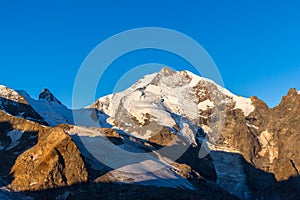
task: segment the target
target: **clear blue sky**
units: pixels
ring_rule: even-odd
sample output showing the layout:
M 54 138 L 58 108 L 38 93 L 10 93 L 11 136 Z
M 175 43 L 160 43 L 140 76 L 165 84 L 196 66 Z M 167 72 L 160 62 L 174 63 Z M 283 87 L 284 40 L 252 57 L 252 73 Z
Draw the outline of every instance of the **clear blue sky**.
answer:
M 100 1 L 60 1 L 56 0 L 46 1 L 12 1 L 0 1 L 0 84 L 6 85 L 15 89 L 25 89 L 31 96 L 36 97 L 43 88 L 47 87 L 66 105 L 71 106 L 71 100 L 73 84 L 77 71 L 87 54 L 102 41 L 115 34 L 125 30 L 140 27 L 163 27 L 173 29 L 186 34 L 198 41 L 207 51 L 216 63 L 223 78 L 225 86 L 234 93 L 248 97 L 254 95 L 262 99 L 270 106 L 276 105 L 292 86 L 300 91 L 300 1 L 284 1 L 272 0 L 258 1 L 224 0 L 164 1 L 160 0 L 144 1 Z M 116 70 L 107 73 L 107 77 L 115 77 L 115 78 L 100 81 L 99 89 L 97 96 L 102 96 L 111 92 L 118 77 L 123 72 L 142 61 L 149 62 L 162 62 L 170 65 L 174 68 L 179 67 L 183 68 L 187 66 L 167 55 L 159 56 L 156 51 L 148 55 L 144 52 L 129 56 L 116 61 L 115 67 L 119 68 L 120 73 L 115 73 Z

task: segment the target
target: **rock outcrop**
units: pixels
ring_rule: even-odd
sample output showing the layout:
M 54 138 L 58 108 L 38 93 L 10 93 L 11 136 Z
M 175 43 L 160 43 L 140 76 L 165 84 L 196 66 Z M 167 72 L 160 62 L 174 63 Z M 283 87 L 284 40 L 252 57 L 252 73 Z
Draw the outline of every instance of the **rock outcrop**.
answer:
M 73 185 L 83 182 L 87 182 L 88 176 L 84 163 L 79 150 L 69 135 L 68 135 L 60 128 L 51 128 L 39 135 L 38 143 L 33 147 L 19 156 L 11 170 L 11 175 L 13 176 L 13 180 L 11 184 L 11 188 L 17 191 L 36 190 L 41 190 Z
M 300 131 L 300 95 L 293 89 L 291 89 L 279 105 L 273 108 L 268 108 L 268 106 L 260 100 L 253 96 L 251 99 L 255 107 L 254 111 L 245 117 L 241 111 L 242 110 L 227 111 L 225 127 L 219 140 L 218 145 L 231 149 L 235 149 L 242 154 L 247 161 L 264 171 L 274 173 L 277 180 L 285 180 L 292 176 L 298 176 L 299 174 L 298 169 L 300 164 L 299 159 L 295 158 L 300 154 L 298 143 L 300 139 L 299 129 Z
M 56 188 L 58 187 L 67 186 L 88 181 L 88 175 L 80 152 L 70 136 L 62 129 L 58 127 L 54 128 L 47 127 L 27 120 L 6 114 L 0 110 L 1 143 L 6 140 L 8 141 L 6 147 L 0 151 L 0 155 L 3 160 L 0 166 L 2 176 L 7 177 L 5 181 L 9 182 L 9 188 L 18 191 L 36 190 Z M 17 142 L 14 146 L 10 146 L 12 142 L 10 138 L 4 136 L 11 131 L 16 131 L 21 135 L 13 142 Z

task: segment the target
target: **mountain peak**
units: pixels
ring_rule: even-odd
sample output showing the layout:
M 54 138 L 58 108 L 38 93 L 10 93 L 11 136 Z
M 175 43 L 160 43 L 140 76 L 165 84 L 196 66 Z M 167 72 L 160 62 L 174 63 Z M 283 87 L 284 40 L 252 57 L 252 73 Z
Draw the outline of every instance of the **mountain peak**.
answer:
M 14 90 L 6 86 L 2 85 L 0 85 L 0 97 L 11 101 L 18 102 L 20 103 L 27 104 L 26 99 L 25 101 L 24 97 Z
M 53 95 L 49 89 L 45 88 L 46 89 L 43 89 L 41 93 L 39 95 L 39 100 L 43 99 L 49 102 L 56 102 L 60 104 L 62 103 Z
M 11 94 L 17 95 L 17 92 L 16 92 L 12 89 L 6 86 L 2 85 L 0 85 L 0 92 L 2 95 L 6 95 Z
M 176 73 L 176 71 L 168 67 L 166 67 L 162 68 L 159 72 L 159 74 L 166 75 L 171 75 Z
M 294 88 L 291 88 L 288 92 L 287 96 L 294 96 L 298 94 L 300 92 L 298 91 Z

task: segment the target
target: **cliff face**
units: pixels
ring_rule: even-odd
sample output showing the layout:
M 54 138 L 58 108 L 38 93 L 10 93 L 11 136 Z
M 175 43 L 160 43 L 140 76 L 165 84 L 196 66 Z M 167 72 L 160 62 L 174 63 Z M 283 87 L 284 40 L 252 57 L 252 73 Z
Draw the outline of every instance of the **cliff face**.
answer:
M 292 176 L 299 176 L 299 159 L 297 159 L 299 153 L 299 145 L 297 145 L 300 139 L 299 129 L 300 131 L 300 95 L 292 88 L 277 107 L 270 108 L 262 101 L 253 96 L 251 99 L 255 108 L 255 110 L 245 117 L 240 110 L 231 111 L 227 112 L 225 126 L 218 144 L 219 146 L 223 146 L 230 149 L 235 149 L 243 155 L 246 160 L 255 166 L 264 171 L 273 173 L 277 180 L 285 180 Z
M 271 121 L 274 123 L 269 127 L 272 133 L 278 138 L 276 142 L 278 145 L 278 158 L 275 162 L 274 172 L 278 180 L 283 180 L 288 178 L 291 176 L 299 176 L 300 165 L 300 161 L 299 157 L 300 153 L 300 144 L 299 146 L 300 138 L 300 95 L 294 90 L 296 89 L 291 89 L 287 95 L 288 96 L 283 97 L 282 102 L 276 107 L 272 110 Z

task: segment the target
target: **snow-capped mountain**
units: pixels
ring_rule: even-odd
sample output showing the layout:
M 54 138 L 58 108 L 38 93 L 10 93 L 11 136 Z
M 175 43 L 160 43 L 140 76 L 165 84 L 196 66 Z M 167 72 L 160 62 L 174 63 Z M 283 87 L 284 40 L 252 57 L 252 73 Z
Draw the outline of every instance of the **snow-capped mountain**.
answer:
M 12 115 L 22 117 L 29 120 L 38 122 L 46 125 L 47 123 L 32 107 L 24 97 L 14 90 L 9 88 L 5 86 L 0 85 L 0 109 L 5 112 Z
M 121 103 L 123 103 L 126 110 L 132 110 L 131 114 L 139 120 L 142 120 L 141 112 L 147 112 L 143 110 L 148 108 L 155 117 L 155 107 L 158 107 L 161 111 L 160 105 L 177 114 L 186 116 L 192 120 L 200 116 L 199 112 L 215 107 L 217 102 L 218 103 L 234 104 L 232 109 L 240 109 L 244 112 L 245 116 L 249 115 L 254 109 L 250 98 L 246 98 L 235 95 L 211 80 L 198 76 L 188 71 L 173 71 L 167 68 L 163 68 L 160 72 L 145 76 L 135 84 L 126 90 L 122 92 L 106 96 L 101 98 L 91 106 L 102 110 L 110 116 L 115 116 L 118 108 Z M 124 97 L 129 98 L 124 101 L 126 102 L 121 102 Z M 221 99 L 225 101 L 216 102 Z
M 190 142 L 195 143 L 195 136 L 193 136 L 197 130 L 199 125 L 206 132 L 211 139 L 216 135 L 216 128 L 222 126 L 226 113 L 226 109 L 233 110 L 239 109 L 243 111 L 244 115 L 247 116 L 254 110 L 251 99 L 237 96 L 210 80 L 196 75 L 188 71 L 184 71 L 176 72 L 164 67 L 160 72 L 148 75 L 143 78 L 126 90 L 122 92 L 102 97 L 89 107 L 99 109 L 111 117 L 107 121 L 114 126 L 142 138 L 147 139 L 151 137 L 151 133 L 156 133 L 161 126 L 171 127 L 169 128 L 179 127 L 183 135 L 189 138 Z M 221 118 L 217 121 L 207 120 L 207 117 L 213 118 L 217 115 Z M 204 120 L 211 125 L 201 123 Z M 207 112 L 211 112 L 208 117 Z
M 116 187 L 118 192 L 125 190 L 132 195 L 139 193 L 155 198 L 163 196 L 156 196 L 162 187 L 171 192 L 164 198 L 169 198 L 171 193 L 177 198 L 205 199 L 273 199 L 278 197 L 282 199 L 296 199 L 299 193 L 299 158 L 300 151 L 298 147 L 300 124 L 300 93 L 292 88 L 277 107 L 271 108 L 256 97 L 245 98 L 234 94 L 211 80 L 198 76 L 188 71 L 174 71 L 164 67 L 160 72 L 145 76 L 126 90 L 100 98 L 91 105 L 81 109 L 73 110 L 66 107 L 47 89 L 43 89 L 38 99 L 34 99 L 22 90 L 16 91 L 5 86 L 0 86 L 0 154 L 4 164 L 0 165 L 0 178 L 7 182 L 4 187 L 16 191 L 42 191 L 53 198 L 67 198 L 73 195 L 86 195 L 104 196 L 108 194 L 105 189 L 97 190 L 97 187 L 107 188 Z M 174 156 L 178 147 L 185 149 L 178 157 Z M 29 195 L 40 197 L 38 193 L 33 192 Z M 119 198 L 119 196 L 106 196 L 108 198 Z M 80 183 L 85 183 L 94 187 L 88 187 Z M 63 189 L 55 190 L 58 186 Z
M 38 100 L 31 98 L 29 94 L 21 90 L 17 91 L 19 95 L 23 97 L 40 116 L 51 126 L 55 126 L 59 124 L 74 124 L 74 115 L 76 118 L 76 125 L 93 126 L 97 126 L 102 125 L 100 126 L 110 127 L 110 125 L 106 123 L 107 116 L 101 112 L 98 112 L 98 110 L 92 109 L 81 109 L 73 110 L 68 108 L 64 105 L 53 95 L 49 89 L 43 89 L 39 96 Z M 94 118 L 91 116 L 95 116 Z
M 89 107 L 99 109 L 109 116 L 108 121 L 111 125 L 141 139 L 151 140 L 163 127 L 167 127 L 173 133 L 184 136 L 190 144 L 197 146 L 197 140 L 202 142 L 208 140 L 208 146 L 213 151 L 210 155 L 214 162 L 217 174 L 217 181 L 220 185 L 241 198 L 250 198 L 253 188 L 265 187 L 276 179 L 263 175 L 267 181 L 258 187 L 249 186 L 249 182 L 254 182 L 247 174 L 246 163 L 248 162 L 268 173 L 273 173 L 278 180 L 287 179 L 290 175 L 298 175 L 298 169 L 292 166 L 299 166 L 300 163 L 295 164 L 295 156 L 290 157 L 294 164 L 285 163 L 288 174 L 277 167 L 278 163 L 282 163 L 286 158 L 279 153 L 283 147 L 278 137 L 283 130 L 277 124 L 273 125 L 275 121 L 282 121 L 279 123 L 288 123 L 281 117 L 284 112 L 291 117 L 287 118 L 298 119 L 299 115 L 294 111 L 299 110 L 298 106 L 291 108 L 294 112 L 286 113 L 286 106 L 281 106 L 288 98 L 294 105 L 299 105 L 299 94 L 291 90 L 280 105 L 271 110 L 263 102 L 255 97 L 247 98 L 235 95 L 229 91 L 210 80 L 185 71 L 175 72 L 165 67 L 159 72 L 146 76 L 126 90 L 122 92 L 102 97 Z M 224 159 L 232 160 L 235 164 L 232 171 L 223 168 L 229 164 Z M 202 131 L 208 138 L 198 137 Z M 236 187 L 227 187 L 231 185 L 239 185 Z M 288 150 L 293 153 L 298 150 Z M 220 155 L 219 151 L 226 152 Z M 243 155 L 240 158 L 235 154 Z M 232 173 L 234 171 L 239 174 Z
M 56 126 L 58 124 L 72 123 L 72 110 L 69 109 L 58 100 L 48 89 L 44 89 L 40 94 L 38 100 L 31 98 L 29 94 L 22 90 L 18 91 L 17 92 L 24 97 L 29 104 L 35 109 L 40 116 L 42 116 L 47 123 L 52 126 Z

